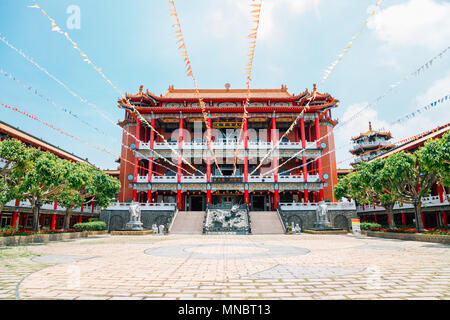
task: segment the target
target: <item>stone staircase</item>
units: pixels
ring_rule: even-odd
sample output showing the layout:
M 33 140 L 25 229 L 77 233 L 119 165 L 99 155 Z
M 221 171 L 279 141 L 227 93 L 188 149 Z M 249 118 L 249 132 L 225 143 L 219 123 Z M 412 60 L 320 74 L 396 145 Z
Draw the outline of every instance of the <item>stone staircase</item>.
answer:
M 203 228 L 203 224 L 205 213 L 205 211 L 179 211 L 176 216 L 170 231 L 171 234 L 202 234 Z
M 277 211 L 250 211 L 251 227 L 252 234 L 285 234 L 279 215 Z

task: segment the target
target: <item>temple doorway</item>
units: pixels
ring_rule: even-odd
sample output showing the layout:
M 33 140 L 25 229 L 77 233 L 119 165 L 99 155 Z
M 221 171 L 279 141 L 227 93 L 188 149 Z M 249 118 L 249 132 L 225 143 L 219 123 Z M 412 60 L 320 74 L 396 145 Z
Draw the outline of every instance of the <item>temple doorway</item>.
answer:
M 204 203 L 204 197 L 202 196 L 191 196 L 189 200 L 189 211 L 203 211 L 205 210 Z
M 252 197 L 251 208 L 252 206 L 252 211 L 266 211 L 267 206 L 266 203 L 266 196 L 264 195 L 253 195 Z

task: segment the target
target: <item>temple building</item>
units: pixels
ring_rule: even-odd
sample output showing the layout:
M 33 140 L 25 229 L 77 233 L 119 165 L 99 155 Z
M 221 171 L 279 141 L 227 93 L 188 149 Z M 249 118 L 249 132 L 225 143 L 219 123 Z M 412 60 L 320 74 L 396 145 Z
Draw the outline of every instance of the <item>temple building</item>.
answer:
M 162 203 L 177 203 L 178 209 L 186 211 L 203 211 L 208 204 L 248 204 L 251 210 L 260 211 L 276 210 L 280 202 L 308 203 L 323 201 L 334 202 L 333 188 L 337 181 L 336 161 L 334 152 L 328 152 L 335 149 L 333 131 L 337 121 L 332 119 L 332 109 L 338 106 L 339 101 L 329 94 L 316 92 L 316 85 L 311 92 L 307 90 L 298 94 L 291 94 L 284 85 L 279 89 L 251 89 L 249 97 L 248 116 L 243 120 L 247 89 L 200 89 L 199 94 L 194 90 L 169 88 L 164 95 L 157 96 L 141 86 L 137 94 L 126 94 L 126 99 L 119 99 L 118 106 L 124 110 L 124 120 L 119 123 L 124 129 L 120 168 L 120 180 L 122 187 L 119 196 L 119 202 Z M 303 110 L 303 114 L 293 129 L 277 146 L 277 142 Z M 260 162 L 272 148 L 273 151 L 259 167 Z M 204 111 L 199 103 L 199 95 L 205 103 Z M 294 159 L 279 168 L 279 166 L 295 155 Z
M 358 157 L 350 164 L 354 167 L 362 161 L 369 161 L 385 153 L 390 150 L 391 150 L 396 146 L 389 142 L 392 137 L 390 132 L 384 132 L 373 130 L 372 127 L 371 122 L 369 122 L 369 129 L 367 132 L 363 133 L 356 137 L 352 138 L 353 143 L 354 142 L 353 148 L 349 152 Z

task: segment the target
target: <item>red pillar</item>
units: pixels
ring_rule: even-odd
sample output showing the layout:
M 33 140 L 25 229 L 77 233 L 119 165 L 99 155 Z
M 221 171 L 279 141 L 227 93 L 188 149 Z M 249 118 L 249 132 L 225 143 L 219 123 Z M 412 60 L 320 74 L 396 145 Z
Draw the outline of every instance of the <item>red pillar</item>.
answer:
M 211 156 L 210 152 L 211 140 L 211 119 L 210 114 L 207 119 L 207 150 L 207 157 L 206 161 L 207 167 L 207 183 L 210 187 L 211 179 Z M 212 199 L 211 190 L 209 187 L 207 190 L 206 198 L 207 204 L 211 204 L 212 203 Z
M 446 212 L 443 210 L 441 210 L 442 216 L 442 220 L 445 228 L 447 228 L 448 223 L 447 216 Z
M 318 114 L 316 114 L 315 123 L 315 128 L 316 144 L 317 148 L 320 148 L 320 140 L 319 142 L 320 134 L 319 119 Z M 320 181 L 323 182 L 322 165 L 322 160 L 320 156 L 317 160 L 316 164 L 318 171 Z M 319 201 L 324 201 L 324 192 L 323 187 L 321 187 L 319 193 Z
M 244 117 L 243 122 L 243 132 L 244 152 L 244 183 L 247 184 L 248 182 L 248 128 L 247 117 Z M 249 205 L 249 197 L 248 188 L 244 188 L 244 202 Z
M 155 135 L 154 130 L 150 130 L 150 151 L 151 157 L 149 158 L 148 171 L 148 182 L 151 186 L 153 171 L 153 162 L 154 158 L 152 153 L 154 148 L 154 139 Z M 150 187 L 147 191 L 147 202 L 151 204 L 152 199 L 151 194 L 151 190 Z M 155 120 L 152 114 L 151 125 L 154 129 L 155 127 Z
M 14 227 L 17 225 L 18 216 L 18 212 L 16 210 L 13 214 L 12 219 L 11 226 Z
M 136 149 L 139 149 L 141 137 L 141 120 L 139 119 L 137 119 L 136 124 Z
M 302 140 L 302 149 L 306 149 L 306 141 L 305 130 L 304 117 L 301 117 L 300 120 L 301 142 Z M 304 183 L 307 183 L 307 165 L 306 156 L 302 156 L 303 179 Z M 309 202 L 308 192 L 308 188 L 304 188 L 304 201 L 305 203 Z
M 49 229 L 54 230 L 55 230 L 56 226 L 56 214 L 54 214 L 56 213 L 52 214 L 51 224 L 51 228 Z
M 424 213 L 422 210 L 420 213 L 420 216 L 422 220 L 422 223 L 425 230 L 426 227 L 425 222 Z
M 178 160 L 177 181 L 179 186 L 181 184 L 182 166 L 182 160 L 181 156 L 183 139 L 183 117 L 180 111 L 179 124 L 179 128 L 178 149 L 179 153 Z M 178 208 L 182 210 L 182 202 L 181 191 L 179 188 L 177 191 L 177 196 Z
M 406 220 L 405 213 L 403 212 L 401 213 L 402 225 L 406 225 Z
M 443 196 L 443 189 L 440 183 L 438 182 L 437 188 L 438 187 L 439 198 L 441 203 L 445 202 L 444 201 Z
M 274 209 L 276 210 L 278 207 L 279 195 L 279 191 L 277 186 L 278 182 L 278 148 L 275 148 L 273 153 L 274 179 L 275 186 L 274 193 Z M 277 131 L 276 124 L 276 119 L 275 112 L 272 117 L 272 123 L 271 138 L 273 147 L 275 147 L 278 141 Z
M 82 223 L 82 215 L 79 215 L 78 218 L 78 223 Z
M 377 223 L 378 223 L 377 216 L 378 215 L 374 214 L 374 222 Z

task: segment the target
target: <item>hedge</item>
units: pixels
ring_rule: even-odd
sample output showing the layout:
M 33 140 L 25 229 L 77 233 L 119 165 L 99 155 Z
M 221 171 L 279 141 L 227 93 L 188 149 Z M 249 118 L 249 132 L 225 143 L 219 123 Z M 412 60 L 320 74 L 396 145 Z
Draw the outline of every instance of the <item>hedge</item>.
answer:
M 106 230 L 106 226 L 105 222 L 101 221 L 94 221 L 90 222 L 84 223 L 79 223 L 74 225 L 73 228 L 76 229 L 84 231 L 99 231 Z

